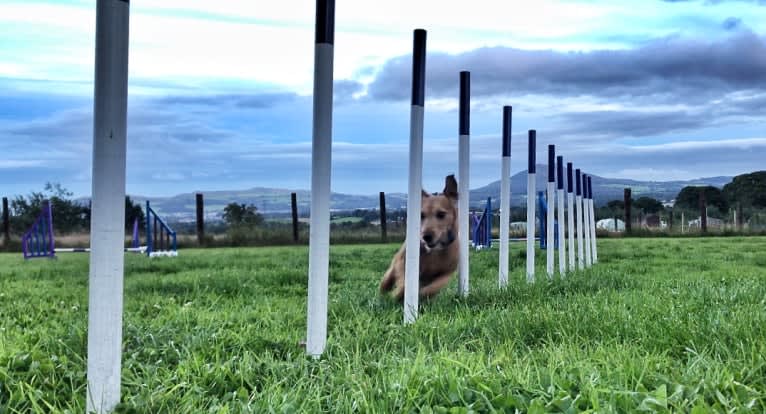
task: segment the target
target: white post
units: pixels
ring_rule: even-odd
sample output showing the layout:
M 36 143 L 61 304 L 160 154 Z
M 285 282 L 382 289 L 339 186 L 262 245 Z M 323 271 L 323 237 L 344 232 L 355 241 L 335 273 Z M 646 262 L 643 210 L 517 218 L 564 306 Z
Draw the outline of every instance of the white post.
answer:
M 536 172 L 535 160 L 536 142 L 536 130 L 528 130 L 528 181 L 527 186 L 528 190 L 527 199 L 527 230 L 526 234 L 527 246 L 526 258 L 527 262 L 527 282 L 532 284 L 535 280 L 535 216 Z
M 460 75 L 459 108 L 459 153 L 458 190 L 459 238 L 460 242 L 459 257 L 459 280 L 458 285 L 459 293 L 464 296 L 468 294 L 469 278 L 469 248 L 470 244 L 469 229 L 470 174 L 469 170 L 470 166 L 470 72 L 462 71 Z
M 412 98 L 410 125 L 409 181 L 408 190 L 406 240 L 404 311 L 404 324 L 414 323 L 418 315 L 419 287 L 420 242 L 421 238 L 420 220 L 422 184 L 422 165 L 425 79 L 426 45 L 426 31 L 422 29 L 415 29 L 414 34 L 413 57 Z M 467 295 L 468 286 L 464 286 Z
M 557 189 L 557 210 L 558 232 L 558 241 L 557 245 L 559 253 L 558 262 L 559 260 L 559 273 L 562 278 L 566 272 L 566 249 L 564 241 L 565 236 L 564 225 L 564 198 L 563 175 L 563 156 L 556 156 L 556 169 L 557 175 L 556 179 Z
M 334 0 L 316 0 L 316 11 L 313 110 L 311 199 L 308 291 L 307 330 L 306 353 L 317 358 L 324 352 L 327 336 L 329 252 L 331 159 L 333 87 Z
M 590 225 L 592 249 L 591 247 L 592 257 L 592 263 L 594 264 L 598 262 L 597 253 L 596 228 L 595 213 L 595 209 L 592 188 L 592 176 L 588 176 L 588 195 L 590 218 L 591 227 Z
M 87 375 L 86 408 L 88 412 L 104 413 L 111 412 L 120 401 L 124 265 L 126 153 L 129 35 L 129 2 L 121 0 L 98 0 L 96 7 L 96 30 L 92 182 L 91 250 L 89 270 L 89 297 L 87 345 Z
M 553 279 L 555 255 L 554 225 L 555 203 L 555 184 L 554 180 L 555 158 L 555 145 L 548 145 L 548 171 L 546 193 L 547 200 L 546 201 L 547 206 L 546 219 L 546 265 L 547 274 L 549 279 Z
M 577 218 L 576 228 L 578 249 L 577 248 L 578 264 L 578 269 L 583 271 L 584 267 L 583 235 L 583 207 L 581 191 L 582 191 L 581 184 L 581 173 L 580 169 L 576 169 L 576 183 L 575 181 L 576 189 L 576 202 L 577 206 L 576 210 Z
M 569 271 L 575 271 L 575 229 L 574 225 L 575 221 L 575 208 L 573 190 L 573 173 L 572 164 L 570 161 L 567 165 L 567 229 L 569 246 L 568 250 L 569 256 Z
M 587 175 L 582 173 L 582 187 L 583 191 L 582 194 L 583 210 L 584 220 L 583 229 L 585 245 L 585 264 L 588 268 L 592 266 L 591 246 L 591 242 L 590 238 L 591 234 L 590 229 L 591 224 L 590 221 L 590 214 L 589 203 L 587 197 Z
M 503 122 L 501 178 L 500 206 L 499 275 L 499 286 L 502 288 L 508 286 L 509 258 L 509 235 L 510 213 L 511 206 L 510 199 L 510 176 L 512 120 L 512 106 L 503 106 Z
M 684 233 L 684 229 L 685 217 L 684 213 L 682 210 L 681 225 L 681 231 L 682 235 Z

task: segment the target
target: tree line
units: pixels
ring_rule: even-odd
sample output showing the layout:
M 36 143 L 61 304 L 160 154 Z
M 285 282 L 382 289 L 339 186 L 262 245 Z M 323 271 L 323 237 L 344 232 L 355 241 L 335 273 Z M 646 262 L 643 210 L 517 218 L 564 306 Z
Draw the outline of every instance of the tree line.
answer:
M 58 183 L 46 183 L 42 192 L 33 191 L 27 196 L 20 195 L 10 200 L 9 207 L 11 231 L 16 234 L 21 234 L 27 231 L 42 212 L 44 201 L 49 200 L 53 212 L 54 220 L 54 229 L 59 233 L 75 233 L 88 232 L 90 227 L 91 209 L 89 200 L 76 200 L 72 199 L 73 194 Z M 141 205 L 135 202 L 126 195 L 125 202 L 126 215 L 125 220 L 125 229 L 131 231 L 134 221 L 138 218 L 140 230 L 145 227 L 145 216 Z

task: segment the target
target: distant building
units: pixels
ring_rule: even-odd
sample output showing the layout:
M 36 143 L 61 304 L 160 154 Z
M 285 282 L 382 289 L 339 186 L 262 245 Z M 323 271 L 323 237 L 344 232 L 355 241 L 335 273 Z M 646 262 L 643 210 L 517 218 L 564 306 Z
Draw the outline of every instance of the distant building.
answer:
M 723 228 L 724 224 L 723 220 L 707 216 L 707 228 Z M 688 222 L 688 228 L 697 228 L 701 227 L 701 216 L 696 219 L 692 220 Z
M 613 218 L 609 218 L 600 220 L 596 223 L 596 228 L 614 232 L 625 232 L 625 224 L 623 220 Z

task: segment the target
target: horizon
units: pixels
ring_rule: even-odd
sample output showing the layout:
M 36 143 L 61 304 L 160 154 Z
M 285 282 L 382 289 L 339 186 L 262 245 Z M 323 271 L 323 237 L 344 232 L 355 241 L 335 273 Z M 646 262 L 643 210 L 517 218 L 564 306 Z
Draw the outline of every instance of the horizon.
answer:
M 258 189 L 269 190 L 302 192 L 311 193 L 310 188 L 290 188 L 268 187 L 256 186 L 258 187 L 238 188 L 198 189 L 171 194 L 151 195 L 136 193 L 126 193 L 127 196 L 142 198 L 151 198 L 155 199 L 170 198 L 197 193 L 208 194 L 218 192 L 223 192 L 225 193 L 232 192 L 258 190 Z M 595 179 L 620 180 L 659 183 L 686 182 L 713 180 L 721 178 L 733 178 L 736 176 L 723 176 L 717 175 L 693 178 L 688 180 L 669 180 L 665 181 L 647 180 L 638 180 L 631 178 L 625 178 L 603 177 L 595 174 L 591 176 Z M 353 196 L 378 197 L 379 192 L 363 193 L 347 193 L 335 191 L 331 191 L 332 194 L 347 195 Z M 500 182 L 499 177 L 497 180 L 472 187 L 471 191 L 479 190 Z M 385 193 L 388 195 L 407 195 L 407 191 L 394 191 Z M 72 197 L 75 199 L 91 198 L 91 194 L 86 194 Z M 536 164 L 539 171 L 546 171 L 540 167 L 547 167 L 547 164 Z M 526 169 L 512 174 L 512 177 L 525 173 Z M 758 171 L 752 171 L 743 174 L 753 173 Z M 525 184 L 526 180 L 521 183 Z M 513 197 L 519 196 L 514 194 Z
M 345 194 L 406 193 L 412 29 L 423 27 L 428 31 L 423 176 L 423 188 L 441 190 L 444 175 L 457 172 L 457 91 L 459 70 L 471 70 L 471 189 L 499 181 L 502 105 L 514 106 L 511 174 L 526 171 L 526 130 L 538 130 L 537 158 L 544 160 L 547 144 L 587 173 L 602 177 L 648 181 L 685 181 L 759 171 L 766 156 L 766 91 L 766 3 L 762 0 L 651 0 L 638 9 L 632 1 L 543 0 L 534 9 L 507 2 L 482 0 L 466 12 L 462 2 L 400 2 L 337 2 L 336 20 L 332 192 Z M 127 194 L 158 198 L 191 192 L 257 188 L 308 189 L 310 185 L 314 2 L 306 1 L 279 3 L 236 0 L 217 2 L 167 0 L 160 2 L 132 0 L 130 22 Z M 0 10 L 0 80 L 0 190 L 7 198 L 42 190 L 46 182 L 57 182 L 80 198 L 91 193 L 93 74 L 95 38 L 95 0 L 27 1 L 10 0 Z

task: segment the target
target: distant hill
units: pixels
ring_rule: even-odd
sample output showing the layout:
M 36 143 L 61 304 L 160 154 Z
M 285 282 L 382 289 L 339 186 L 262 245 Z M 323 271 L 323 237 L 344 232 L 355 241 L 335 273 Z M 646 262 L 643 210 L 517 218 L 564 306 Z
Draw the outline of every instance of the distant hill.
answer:
M 259 211 L 269 216 L 285 216 L 291 214 L 291 193 L 295 191 L 299 215 L 308 217 L 310 208 L 310 190 L 292 190 L 257 187 L 245 190 L 215 191 L 204 192 L 205 214 L 207 218 L 218 218 L 227 204 L 234 202 L 255 205 Z M 153 209 L 163 216 L 174 221 L 190 221 L 195 219 L 196 214 L 195 193 L 185 193 L 169 197 L 149 197 Z M 353 195 L 338 193 L 333 193 L 331 197 L 331 210 L 342 211 L 358 209 L 379 209 L 379 195 Z M 388 209 L 398 209 L 406 207 L 406 194 L 398 193 L 386 193 L 386 204 Z M 130 195 L 132 200 L 145 203 L 147 197 Z
M 594 175 L 592 179 L 594 199 L 596 204 L 600 205 L 615 199 L 623 200 L 625 188 L 631 188 L 633 198 L 648 196 L 660 200 L 668 201 L 674 199 L 683 187 L 691 185 L 711 185 L 720 188 L 731 181 L 733 177 L 723 176 L 713 177 L 684 181 L 668 181 L 664 182 L 606 178 Z M 527 172 L 523 171 L 511 176 L 511 205 L 520 206 L 526 205 L 527 183 Z M 500 192 L 500 179 L 483 187 L 471 190 L 471 205 L 483 204 L 487 197 L 492 197 L 493 201 L 499 200 Z M 536 184 L 537 191 L 545 190 L 547 182 L 547 165 L 537 165 Z
M 310 204 L 310 191 L 267 188 L 256 187 L 244 190 L 220 191 L 204 192 L 205 210 L 207 219 L 217 219 L 226 205 L 232 202 L 254 204 L 258 210 L 268 216 L 287 216 L 290 212 L 290 193 L 296 192 L 300 216 L 308 216 Z M 596 203 L 600 205 L 615 199 L 623 199 L 623 188 L 630 187 L 633 192 L 633 197 L 648 196 L 661 200 L 672 200 L 685 185 L 710 185 L 721 187 L 731 181 L 732 177 L 714 177 L 685 181 L 672 181 L 664 182 L 617 179 L 593 176 L 594 196 Z M 187 193 L 168 197 L 150 197 L 153 208 L 168 219 L 174 221 L 193 221 L 195 216 L 195 193 Z M 338 211 L 360 209 L 377 209 L 379 205 L 379 194 L 367 195 L 357 195 L 333 193 L 331 199 L 331 209 Z M 492 197 L 494 206 L 499 199 L 500 191 L 500 180 L 470 191 L 470 203 L 472 207 L 479 208 L 483 206 L 487 197 Z M 511 193 L 512 205 L 519 206 L 525 205 L 527 177 L 526 172 L 521 172 L 511 176 Z M 406 208 L 406 193 L 386 193 L 387 210 Z M 547 179 L 547 166 L 538 164 L 537 169 L 536 184 L 538 191 L 544 190 Z M 143 204 L 148 197 L 131 195 L 132 199 Z

